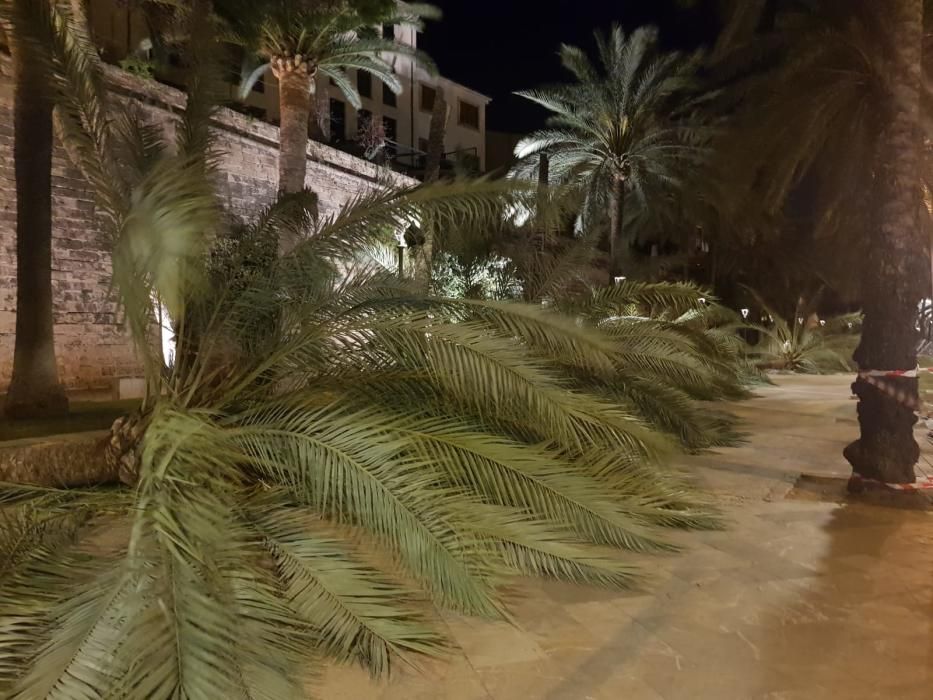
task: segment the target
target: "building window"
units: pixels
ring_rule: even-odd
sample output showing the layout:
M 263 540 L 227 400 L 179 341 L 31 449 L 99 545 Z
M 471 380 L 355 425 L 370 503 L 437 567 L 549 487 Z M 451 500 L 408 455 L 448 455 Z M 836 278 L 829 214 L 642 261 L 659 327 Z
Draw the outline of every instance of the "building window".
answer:
M 392 141 L 397 141 L 397 121 L 396 119 L 384 116 L 383 119 L 383 126 L 385 133 L 385 139 Z
M 479 107 L 470 103 L 459 100 L 459 117 L 458 121 L 459 125 L 466 126 L 478 130 L 480 127 L 480 114 Z
M 382 88 L 383 96 L 383 103 L 388 106 L 393 107 L 397 107 L 397 95 L 390 89 L 388 85 L 383 84 Z
M 362 70 L 358 70 L 357 75 L 357 89 L 361 97 L 372 98 L 372 75 Z
M 420 107 L 422 111 L 429 112 L 433 111 L 436 96 L 436 92 L 435 88 L 422 84 L 421 87 L 421 94 Z
M 335 99 L 330 99 L 330 137 L 332 142 L 341 142 L 346 140 L 346 104 L 342 101 Z

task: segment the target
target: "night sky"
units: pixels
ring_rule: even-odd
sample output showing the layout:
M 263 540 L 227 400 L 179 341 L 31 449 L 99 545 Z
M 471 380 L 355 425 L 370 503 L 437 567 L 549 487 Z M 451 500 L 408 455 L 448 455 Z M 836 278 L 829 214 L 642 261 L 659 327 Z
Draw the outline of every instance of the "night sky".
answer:
M 719 27 L 714 13 L 699 11 L 688 12 L 678 8 L 674 0 L 490 0 L 434 0 L 444 11 L 443 21 L 429 23 L 418 44 L 433 57 L 444 75 L 494 98 L 487 111 L 488 129 L 524 132 L 541 125 L 542 111 L 510 92 L 566 79 L 566 74 L 560 66 L 557 52 L 560 42 L 592 47 L 592 31 L 597 27 L 606 28 L 615 20 L 629 30 L 645 24 L 659 25 L 662 43 L 671 47 L 690 48 L 712 41 Z

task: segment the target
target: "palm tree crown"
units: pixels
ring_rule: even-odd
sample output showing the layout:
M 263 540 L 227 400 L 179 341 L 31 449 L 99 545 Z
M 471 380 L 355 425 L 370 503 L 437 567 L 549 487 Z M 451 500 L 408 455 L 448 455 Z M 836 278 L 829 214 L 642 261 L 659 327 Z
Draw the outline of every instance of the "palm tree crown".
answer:
M 223 22 L 228 39 L 255 51 L 263 61 L 244 82 L 243 92 L 248 94 L 253 82 L 270 69 L 279 83 L 280 136 L 279 189 L 285 192 L 297 192 L 305 189 L 306 153 L 315 77 L 319 74 L 326 76 L 340 89 L 354 107 L 361 108 L 360 97 L 347 71 L 353 69 L 373 76 L 398 94 L 402 88 L 391 62 L 392 57 L 405 56 L 417 60 L 430 71 L 435 70 L 430 60 L 415 48 L 381 36 L 380 25 L 409 24 L 420 26 L 422 19 L 438 16 L 438 11 L 430 5 L 403 5 L 391 0 L 237 0 L 220 0 L 214 9 Z
M 419 27 L 423 20 L 439 16 L 436 9 L 428 5 L 400 5 L 394 0 L 317 1 L 263 0 L 243 3 L 238 0 L 223 0 L 216 5 L 216 11 L 227 25 L 230 38 L 252 49 L 265 60 L 244 83 L 245 90 L 265 72 L 271 70 L 280 80 L 283 75 L 297 72 L 309 81 L 319 72 L 333 81 L 357 109 L 361 106 L 359 94 L 347 74 L 347 69 L 357 69 L 371 74 L 397 93 L 402 89 L 390 60 L 394 55 L 416 56 L 425 65 L 433 67 L 428 58 L 411 47 L 382 36 L 379 26 L 406 23 Z
M 629 36 L 617 25 L 607 35 L 597 31 L 598 62 L 594 63 L 580 48 L 563 44 L 560 53 L 563 65 L 574 75 L 574 83 L 517 93 L 551 111 L 546 127 L 521 140 L 515 150 L 520 160 L 513 173 L 521 177 L 535 174 L 541 152 L 548 154 L 551 174 L 561 181 L 576 184 L 586 189 L 588 213 L 610 207 L 610 245 L 613 250 L 613 267 L 617 267 L 620 258 L 625 200 L 632 197 L 642 211 L 667 208 L 668 195 L 677 191 L 703 161 L 709 130 L 697 110 L 705 96 L 697 92 L 695 75 L 701 56 L 659 52 L 656 29 L 640 28 Z

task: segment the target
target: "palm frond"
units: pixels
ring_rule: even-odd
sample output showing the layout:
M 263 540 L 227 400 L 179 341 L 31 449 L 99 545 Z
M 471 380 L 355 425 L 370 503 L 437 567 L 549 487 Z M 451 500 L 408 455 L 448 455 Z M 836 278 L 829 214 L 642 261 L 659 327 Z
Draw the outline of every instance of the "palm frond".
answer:
M 331 534 L 305 517 L 289 514 L 281 502 L 266 500 L 254 503 L 250 519 L 272 554 L 278 576 L 283 580 L 285 595 L 290 607 L 313 626 L 322 639 L 321 648 L 327 655 L 340 661 L 358 660 L 376 676 L 387 674 L 393 657 L 408 653 L 436 655 L 444 651 L 444 642 L 420 609 L 424 606 L 415 592 L 388 578 L 385 574 L 354 559 L 345 538 Z

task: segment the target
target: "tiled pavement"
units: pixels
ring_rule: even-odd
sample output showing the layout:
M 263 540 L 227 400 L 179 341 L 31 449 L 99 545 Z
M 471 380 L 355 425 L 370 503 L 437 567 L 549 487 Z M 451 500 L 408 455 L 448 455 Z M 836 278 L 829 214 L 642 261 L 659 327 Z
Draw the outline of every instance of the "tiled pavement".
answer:
M 787 377 L 733 409 L 746 421 L 747 445 L 687 459 L 683 462 L 720 499 L 731 523 L 728 531 L 676 534 L 689 549 L 681 555 L 644 559 L 653 583 L 643 591 L 621 594 L 551 583 L 523 582 L 514 609 L 516 626 L 457 618 L 446 621 L 460 650 L 444 663 L 430 663 L 418 671 L 401 668 L 389 682 L 374 683 L 358 668 L 329 668 L 316 694 L 324 700 L 832 700 L 931 700 L 933 687 L 933 512 L 785 498 L 801 471 L 824 476 L 849 472 L 840 451 L 856 432 L 854 402 L 849 400 L 847 377 Z

